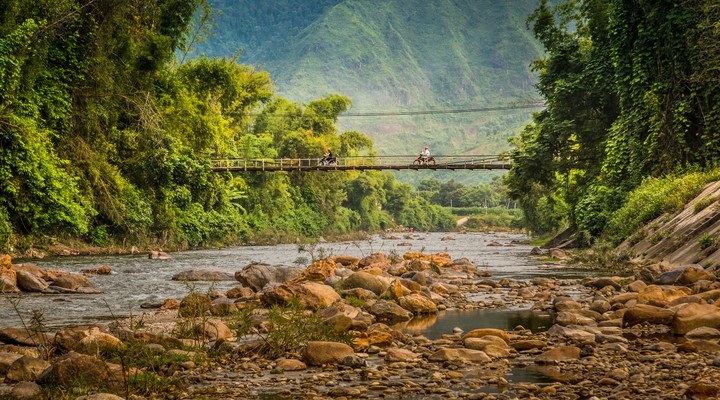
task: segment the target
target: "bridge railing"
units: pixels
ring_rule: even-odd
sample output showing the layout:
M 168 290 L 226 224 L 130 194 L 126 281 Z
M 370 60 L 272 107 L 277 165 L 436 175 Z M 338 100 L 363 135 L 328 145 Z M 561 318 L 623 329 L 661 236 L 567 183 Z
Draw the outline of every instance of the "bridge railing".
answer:
M 295 169 L 305 167 L 315 167 L 320 165 L 321 157 L 308 158 L 252 159 L 225 159 L 211 160 L 212 169 L 265 169 L 266 167 Z M 338 166 L 383 166 L 390 167 L 400 165 L 412 165 L 418 156 L 413 155 L 397 155 L 395 156 L 362 156 L 340 157 L 336 158 Z M 509 158 L 496 155 L 435 155 L 435 164 L 446 165 L 468 165 L 501 164 L 510 162 Z

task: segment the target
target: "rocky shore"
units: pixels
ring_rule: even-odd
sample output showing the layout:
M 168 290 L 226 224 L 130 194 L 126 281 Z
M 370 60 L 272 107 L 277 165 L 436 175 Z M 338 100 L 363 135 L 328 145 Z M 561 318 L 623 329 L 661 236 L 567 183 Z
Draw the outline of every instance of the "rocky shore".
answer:
M 282 399 L 362 398 L 493 399 L 530 398 L 575 399 L 700 399 L 717 398 L 720 393 L 720 285 L 714 272 L 692 264 L 673 269 L 662 265 L 637 266 L 627 274 L 580 280 L 537 278 L 529 280 L 496 279 L 466 259 L 452 259 L 446 254 L 407 253 L 398 259 L 379 253 L 363 258 L 340 256 L 321 259 L 302 269 L 251 263 L 235 273 L 238 286 L 226 292 L 191 293 L 183 299 L 168 299 L 164 304 L 148 305 L 159 309 L 104 325 L 81 326 L 47 333 L 33 326 L 0 329 L 0 398 L 70 398 L 99 399 L 127 398 Z M 414 317 L 452 310 L 499 308 L 542 310 L 553 314 L 553 325 L 545 332 L 534 332 L 520 325 L 508 330 L 486 327 L 480 319 L 467 332 L 459 328 L 433 339 L 403 332 L 403 324 Z M 19 274 L 8 256 L 3 258 L 1 275 L 7 288 Z M 218 279 L 217 271 L 188 271 L 183 279 Z M 34 271 L 48 280 L 47 271 Z

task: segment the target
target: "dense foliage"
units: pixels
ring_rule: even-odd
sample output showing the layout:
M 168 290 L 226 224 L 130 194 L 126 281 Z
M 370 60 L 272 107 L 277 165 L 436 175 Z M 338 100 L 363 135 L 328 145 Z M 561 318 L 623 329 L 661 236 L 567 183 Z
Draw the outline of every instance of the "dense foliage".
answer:
M 523 22 L 536 5 L 538 0 L 497 1 L 493 0 L 278 0 L 270 2 L 251 0 L 209 0 L 219 13 L 213 35 L 197 49 L 216 56 L 232 55 L 242 49 L 241 61 L 267 69 L 272 75 L 279 94 L 306 102 L 329 93 L 339 93 L 351 98 L 355 112 L 391 112 L 435 109 L 440 110 L 485 107 L 522 103 L 538 98 L 533 86 L 536 80 L 528 65 L 543 53 L 540 44 L 525 27 Z M 372 136 L 379 155 L 415 155 L 427 144 L 435 154 L 496 154 L 509 148 L 507 139 L 529 122 L 532 110 L 526 108 L 499 112 L 480 112 L 430 115 L 341 117 L 338 122 L 341 129 L 360 131 Z M 439 171 L 422 173 L 400 173 L 396 175 L 402 181 L 415 183 L 431 177 L 443 180 L 453 179 L 468 184 L 490 181 L 489 174 L 469 171 Z
M 211 158 L 318 157 L 330 146 L 344 154 L 373 154 L 372 141 L 354 130 L 339 134 L 335 127 L 338 116 L 351 105 L 346 96 L 330 95 L 301 105 L 275 96 L 269 74 L 226 58 L 200 58 L 177 63 L 177 50 L 187 53 L 204 30 L 198 6 L 207 11 L 205 0 L 149 0 L 144 2 L 75 0 L 26 1 L 8 0 L 0 3 L 0 139 L 0 248 L 15 246 L 20 250 L 48 237 L 79 237 L 100 246 L 115 243 L 153 243 L 180 248 L 237 242 L 254 236 L 287 234 L 311 236 L 365 229 L 379 229 L 411 219 L 419 229 L 453 227 L 452 215 L 438 207 L 413 196 L 411 186 L 397 182 L 392 175 L 373 173 L 335 173 L 213 174 L 208 166 Z
M 534 62 L 534 67 L 540 74 L 538 88 L 548 107 L 534 116 L 533 122 L 514 141 L 514 166 L 508 177 L 511 193 L 524 208 L 527 224 L 536 232 L 551 231 L 566 223 L 591 240 L 612 230 L 614 242 L 623 239 L 629 232 L 626 228 L 627 217 L 646 213 L 641 209 L 616 212 L 622 205 L 640 201 L 627 195 L 645 180 L 690 169 L 716 166 L 720 153 L 720 61 L 718 54 L 720 7 L 715 0 L 663 0 L 659 1 L 613 0 L 562 0 L 554 9 L 544 0 L 529 19 L 529 24 L 546 49 L 547 56 Z

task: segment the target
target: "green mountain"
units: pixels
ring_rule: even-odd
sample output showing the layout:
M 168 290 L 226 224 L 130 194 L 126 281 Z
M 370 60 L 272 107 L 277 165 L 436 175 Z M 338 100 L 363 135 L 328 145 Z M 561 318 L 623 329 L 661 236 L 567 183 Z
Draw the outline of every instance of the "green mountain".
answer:
M 455 113 L 429 115 L 352 117 L 352 113 L 433 110 L 440 111 L 501 106 L 535 101 L 537 97 L 534 87 L 535 78 L 529 67 L 530 61 L 542 55 L 541 47 L 524 25 L 527 17 L 537 6 L 538 0 L 495 1 L 491 0 L 330 0 L 320 1 L 298 0 L 277 0 L 272 2 L 211 0 L 213 7 L 222 13 L 216 20 L 215 35 L 198 50 L 210 56 L 227 56 L 243 50 L 240 62 L 255 65 L 270 72 L 278 93 L 294 101 L 308 101 L 332 93 L 347 95 L 355 106 L 340 120 L 339 127 L 344 130 L 358 130 L 373 137 L 380 155 L 417 154 L 423 145 L 430 145 L 434 154 L 487 154 L 508 149 L 507 139 L 517 134 L 530 119 L 532 108 L 491 112 Z M 461 174 L 453 173 L 453 177 L 466 180 Z

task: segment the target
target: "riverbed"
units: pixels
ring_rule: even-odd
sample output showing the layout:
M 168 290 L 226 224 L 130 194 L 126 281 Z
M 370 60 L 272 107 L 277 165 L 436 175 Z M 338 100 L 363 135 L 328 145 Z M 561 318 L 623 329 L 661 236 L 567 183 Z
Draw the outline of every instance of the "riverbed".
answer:
M 41 310 L 46 328 L 52 329 L 142 314 L 141 305 L 145 303 L 160 303 L 169 298 L 180 299 L 193 290 L 203 292 L 210 290 L 223 292 L 238 285 L 236 281 L 209 282 L 185 282 L 171 280 L 179 272 L 195 269 L 211 269 L 233 274 L 252 262 L 273 264 L 306 266 L 312 259 L 334 255 L 348 255 L 363 257 L 378 252 L 400 255 L 410 251 L 428 253 L 447 252 L 453 259 L 468 258 L 481 270 L 487 270 L 493 279 L 509 278 L 522 279 L 544 276 L 568 278 L 579 277 L 587 273 L 548 266 L 530 257 L 531 245 L 527 244 L 527 237 L 521 234 L 505 233 L 400 233 L 381 236 L 372 236 L 366 240 L 320 244 L 302 247 L 295 244 L 285 244 L 270 246 L 245 246 L 173 253 L 170 260 L 151 260 L 147 254 L 86 256 L 69 256 L 30 260 L 16 259 L 13 263 L 33 263 L 44 269 L 54 269 L 78 273 L 85 269 L 107 266 L 112 269 L 112 275 L 93 275 L 89 276 L 96 287 L 102 290 L 102 294 L 23 294 L 19 296 L 0 295 L 0 328 L 22 325 L 21 317 L 27 324 L 34 310 Z

